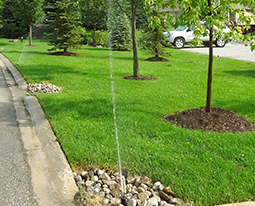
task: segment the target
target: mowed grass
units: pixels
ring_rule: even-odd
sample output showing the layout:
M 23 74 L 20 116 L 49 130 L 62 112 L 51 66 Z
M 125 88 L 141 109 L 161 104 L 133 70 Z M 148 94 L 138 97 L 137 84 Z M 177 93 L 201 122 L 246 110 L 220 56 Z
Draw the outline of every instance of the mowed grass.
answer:
M 255 132 L 249 132 L 241 134 L 206 132 L 181 129 L 161 120 L 163 116 L 188 109 L 205 106 L 207 78 L 208 56 L 177 50 L 172 50 L 172 56 L 167 63 L 147 62 L 143 60 L 149 57 L 140 52 L 140 74 L 156 78 L 156 81 L 132 81 L 124 80 L 120 77 L 132 75 L 132 52 L 112 52 L 112 62 L 110 65 L 109 50 L 105 48 L 94 48 L 85 46 L 77 52 L 85 57 L 68 57 L 47 55 L 49 47 L 45 41 L 34 40 L 35 47 L 25 47 L 21 62 L 17 67 L 28 82 L 38 82 L 43 81 L 52 83 L 63 88 L 62 92 L 57 94 L 36 94 L 73 169 L 90 168 L 94 167 L 118 169 L 118 158 L 113 113 L 113 104 L 111 86 L 114 82 L 114 87 L 116 106 L 116 115 L 122 168 L 136 174 L 145 175 L 155 180 L 159 180 L 166 186 L 170 186 L 179 197 L 195 205 L 215 205 L 225 203 L 255 200 Z M 255 100 L 254 96 L 255 80 L 255 64 L 253 63 L 222 58 L 214 58 L 214 66 L 212 100 L 212 106 L 224 108 L 240 114 L 249 120 L 255 123 Z M 14 64 L 18 62 L 24 43 L 10 43 L 5 39 L 0 39 L 0 51 L 9 58 Z M 110 77 L 111 73 L 111 64 L 114 71 L 113 82 Z

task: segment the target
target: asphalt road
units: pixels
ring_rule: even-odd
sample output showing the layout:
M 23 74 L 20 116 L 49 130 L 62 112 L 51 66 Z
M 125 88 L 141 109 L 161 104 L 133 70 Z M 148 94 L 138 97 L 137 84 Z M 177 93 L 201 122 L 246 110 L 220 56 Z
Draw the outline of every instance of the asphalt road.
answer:
M 231 42 L 227 44 L 223 48 L 215 47 L 214 48 L 213 53 L 214 51 L 214 56 L 221 57 L 229 58 L 246 61 L 255 62 L 255 51 L 252 52 L 249 46 L 246 47 L 245 45 L 240 43 Z M 185 46 L 182 50 L 192 52 L 203 54 L 209 54 L 209 48 L 207 47 L 202 46 L 198 46 L 195 48 L 190 48 L 189 46 Z
M 38 204 L 34 194 L 31 182 L 30 168 L 29 167 L 26 155 L 26 152 L 24 148 L 19 127 L 17 122 L 14 104 L 11 92 L 6 82 L 1 67 L 0 70 L 0 178 L 0 206 L 17 206 L 21 205 L 32 206 L 37 206 Z

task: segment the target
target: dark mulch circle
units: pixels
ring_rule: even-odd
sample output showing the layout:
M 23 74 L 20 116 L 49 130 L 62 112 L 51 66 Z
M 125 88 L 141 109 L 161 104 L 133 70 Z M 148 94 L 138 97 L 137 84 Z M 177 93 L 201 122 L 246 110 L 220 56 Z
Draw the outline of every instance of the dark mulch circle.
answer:
M 56 52 L 50 53 L 47 55 L 51 55 L 66 56 L 77 56 L 82 57 L 82 55 L 76 53 L 70 52 L 66 52 L 60 51 L 62 52 Z
M 156 79 L 149 77 L 145 76 L 141 76 L 141 75 L 137 77 L 133 76 L 128 76 L 122 77 L 123 79 L 130 80 L 135 80 L 140 81 L 141 79 L 141 81 L 156 80 Z
M 167 115 L 163 117 L 163 121 L 170 122 L 179 127 L 189 129 L 208 131 L 220 132 L 241 133 L 251 131 L 255 131 L 255 124 L 249 121 L 243 117 L 231 111 L 219 108 L 212 107 L 212 113 L 207 113 L 205 107 L 198 107 L 200 108 L 191 109 L 183 111 L 179 113 L 176 113 L 172 115 Z
M 165 58 L 159 57 L 151 57 L 146 59 L 145 60 L 145 61 L 149 61 L 162 62 L 169 62 L 169 60 Z

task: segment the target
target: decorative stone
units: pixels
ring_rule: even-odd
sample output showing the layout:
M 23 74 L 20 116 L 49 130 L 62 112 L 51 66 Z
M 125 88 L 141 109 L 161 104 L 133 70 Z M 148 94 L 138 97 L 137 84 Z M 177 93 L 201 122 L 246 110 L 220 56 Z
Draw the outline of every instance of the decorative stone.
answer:
M 158 199 L 156 197 L 152 197 L 148 199 L 148 204 L 152 205 L 153 206 L 158 206 Z
M 172 199 L 171 196 L 167 195 L 167 194 L 160 190 L 159 191 L 159 197 L 163 199 L 164 200 L 169 203 L 171 200 Z
M 148 201 L 146 199 L 144 202 L 143 201 L 141 206 L 148 206 Z
M 85 182 L 86 187 L 90 187 L 95 185 L 95 183 L 96 182 L 92 181 L 89 180 Z
M 159 181 L 154 183 L 147 177 L 142 178 L 136 175 L 132 176 L 127 174 L 127 178 L 121 175 L 114 171 L 110 171 L 106 173 L 104 170 L 94 169 L 90 171 L 81 172 L 78 176 L 77 173 L 73 173 L 74 177 L 79 188 L 84 188 L 86 192 L 85 193 L 86 196 L 81 197 L 81 201 L 88 206 L 92 206 L 92 202 L 99 206 L 111 206 L 115 205 L 124 206 L 180 206 L 185 204 L 181 199 L 177 198 L 173 198 L 173 192 L 170 187 L 164 187 Z M 91 203 L 87 202 L 91 199 Z M 100 198 L 100 203 L 98 202 Z M 132 182 L 132 184 L 130 183 L 127 182 Z
M 57 87 L 57 86 L 50 83 L 46 83 L 42 82 L 40 83 L 29 83 L 27 87 L 28 92 L 27 94 L 29 95 L 33 95 L 35 93 L 56 93 L 61 91 L 61 87 Z
M 102 191 L 98 193 L 99 198 L 100 197 L 104 197 L 105 196 L 105 192 Z
M 106 205 L 110 202 L 109 199 L 105 198 L 103 200 L 103 204 Z
M 162 190 L 163 190 L 164 186 L 159 182 L 155 182 L 153 186 L 153 188 L 155 191 Z
M 89 172 L 85 171 L 81 173 L 82 178 L 86 180 L 88 177 L 88 173 Z
M 122 173 L 122 174 L 126 179 L 128 176 L 128 171 L 127 170 L 123 170 Z
M 84 185 L 86 183 L 82 180 L 81 180 L 77 182 L 78 187 L 80 187 Z
M 134 199 L 129 199 L 127 205 L 128 206 L 136 206 L 137 201 Z
M 114 197 L 119 198 L 121 197 L 121 191 L 117 189 L 113 189 L 112 188 L 111 193 Z
M 142 184 L 143 183 L 151 187 L 152 185 L 152 180 L 149 178 L 145 176 L 145 178 L 144 176 L 141 180 L 140 178 L 139 184 Z
M 82 180 L 82 177 L 80 175 L 76 175 L 75 178 L 76 182 L 78 182 Z
M 169 203 L 171 204 L 180 205 L 184 205 L 184 201 L 178 198 L 172 198 Z
M 99 177 L 100 179 L 105 180 L 111 180 L 111 179 L 108 174 L 104 172 L 105 173 L 102 173 Z
M 166 194 L 173 196 L 174 196 L 174 193 L 170 187 L 164 187 L 163 190 Z
M 145 201 L 145 200 L 149 199 L 149 197 L 147 193 L 148 192 L 141 192 L 143 193 L 139 193 L 138 196 L 141 201 Z
M 127 183 L 129 184 L 133 184 L 135 182 L 136 178 L 131 176 L 127 177 Z
M 103 188 L 103 191 L 107 194 L 111 193 L 110 192 L 110 189 L 108 188 Z
M 148 186 L 145 184 L 143 183 L 139 186 L 143 188 L 144 188 L 145 192 L 147 190 Z
M 111 185 L 113 185 L 117 182 L 115 181 L 107 180 L 103 180 L 103 183 L 107 185 L 108 185 L 108 187 Z
M 102 170 L 98 169 L 97 174 L 99 176 L 103 174 L 105 172 Z
M 139 193 L 145 192 L 145 189 L 141 187 L 139 187 L 135 190 Z
M 113 198 L 110 200 L 112 204 L 117 205 L 121 204 L 121 200 L 117 198 Z
M 98 179 L 98 176 L 94 175 L 91 179 L 91 181 L 95 181 L 94 182 L 98 181 L 99 177 Z
M 88 174 L 91 179 L 94 175 L 94 172 L 93 171 L 89 171 Z
M 94 188 L 94 192 L 97 193 L 99 193 L 100 192 L 100 188 Z

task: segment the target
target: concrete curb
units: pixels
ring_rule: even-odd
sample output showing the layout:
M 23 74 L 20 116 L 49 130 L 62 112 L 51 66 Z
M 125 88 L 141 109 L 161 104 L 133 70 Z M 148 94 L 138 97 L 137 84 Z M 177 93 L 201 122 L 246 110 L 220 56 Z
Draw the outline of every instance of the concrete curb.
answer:
M 78 193 L 78 189 L 75 183 L 70 166 L 59 144 L 56 140 L 56 137 L 36 97 L 32 96 L 26 96 L 27 85 L 26 82 L 21 74 L 7 58 L 0 54 L 1 66 L 7 83 L 12 93 L 14 104 L 17 116 L 17 120 L 22 136 L 24 146 L 27 151 L 28 162 L 31 169 L 32 187 L 33 185 L 34 192 L 40 206 L 65 206 L 78 205 L 75 200 Z

